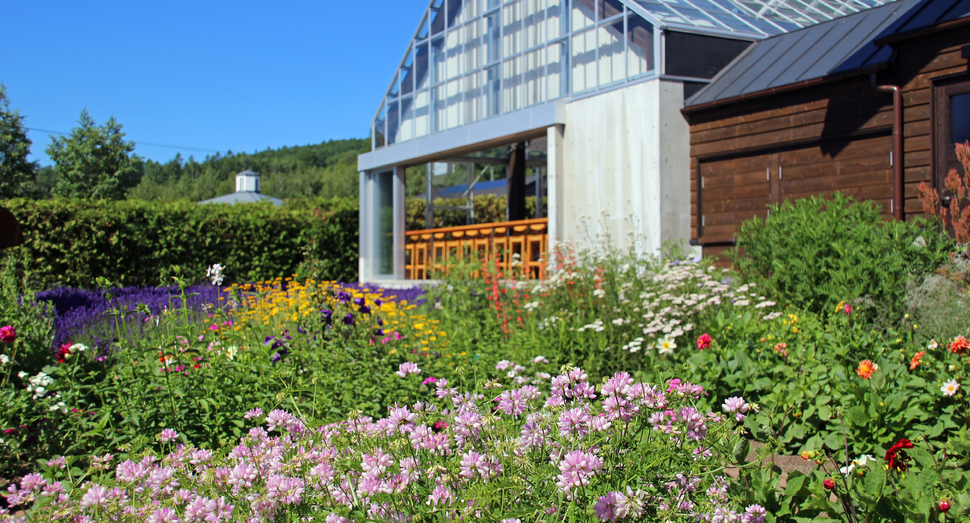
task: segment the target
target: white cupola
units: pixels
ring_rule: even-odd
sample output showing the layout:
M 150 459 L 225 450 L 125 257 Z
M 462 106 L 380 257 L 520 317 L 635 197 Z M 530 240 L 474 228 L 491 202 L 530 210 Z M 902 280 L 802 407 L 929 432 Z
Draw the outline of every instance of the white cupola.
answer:
M 236 192 L 251 192 L 260 193 L 260 174 L 257 173 L 250 170 L 246 170 L 235 174 L 236 184 Z

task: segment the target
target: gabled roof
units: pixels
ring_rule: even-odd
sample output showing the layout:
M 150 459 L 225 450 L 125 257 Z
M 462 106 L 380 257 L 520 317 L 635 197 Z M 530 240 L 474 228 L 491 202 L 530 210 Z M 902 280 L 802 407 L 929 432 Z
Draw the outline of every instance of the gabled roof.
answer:
M 688 113 L 700 107 L 749 95 L 767 94 L 773 89 L 824 78 L 828 76 L 873 70 L 889 62 L 892 57 L 892 49 L 887 46 L 876 46 L 874 41 L 892 32 L 911 17 L 920 5 L 926 3 L 968 3 L 970 0 L 901 0 L 895 3 L 874 8 L 841 18 L 763 40 L 752 45 L 714 78 L 712 82 L 685 102 Z

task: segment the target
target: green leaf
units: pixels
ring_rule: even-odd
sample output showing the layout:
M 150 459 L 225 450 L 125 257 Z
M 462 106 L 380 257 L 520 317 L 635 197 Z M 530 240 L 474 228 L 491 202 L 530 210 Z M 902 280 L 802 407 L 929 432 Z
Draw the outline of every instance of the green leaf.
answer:
M 885 485 L 887 477 L 886 471 L 881 464 L 875 464 L 868 468 L 863 484 L 866 493 L 873 498 L 878 499 L 882 496 L 883 489 Z

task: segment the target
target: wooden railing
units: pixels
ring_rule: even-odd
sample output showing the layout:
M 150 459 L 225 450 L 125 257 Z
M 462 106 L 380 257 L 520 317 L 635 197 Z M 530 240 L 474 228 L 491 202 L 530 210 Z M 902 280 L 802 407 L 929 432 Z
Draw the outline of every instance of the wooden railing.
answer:
M 405 274 L 407 279 L 428 279 L 436 273 L 446 273 L 455 262 L 469 258 L 487 260 L 491 268 L 497 263 L 506 274 L 512 268 L 513 254 L 520 254 L 521 269 L 531 278 L 541 279 L 545 277 L 545 269 L 548 237 L 547 233 L 548 217 L 528 220 L 424 230 L 406 231 L 406 251 Z

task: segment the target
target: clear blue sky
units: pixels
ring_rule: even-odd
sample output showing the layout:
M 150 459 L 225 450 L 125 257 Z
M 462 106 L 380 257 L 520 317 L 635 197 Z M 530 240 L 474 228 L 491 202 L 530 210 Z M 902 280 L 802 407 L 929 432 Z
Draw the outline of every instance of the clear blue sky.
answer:
M 127 137 L 137 142 L 136 155 L 165 162 L 181 150 L 146 143 L 181 146 L 182 156 L 204 158 L 209 152 L 188 150 L 250 152 L 290 145 L 304 145 L 339 138 L 367 137 L 369 124 L 427 4 L 426 0 L 259 2 L 241 1 L 40 1 L 32 2 L 4 2 L 0 24 L 0 82 L 5 83 L 12 108 L 19 109 L 28 128 L 68 132 L 75 126 L 81 109 L 86 108 L 99 126 L 113 114 L 122 125 Z M 50 163 L 44 151 L 49 142 L 49 133 L 30 131 L 33 158 L 45 165 Z

